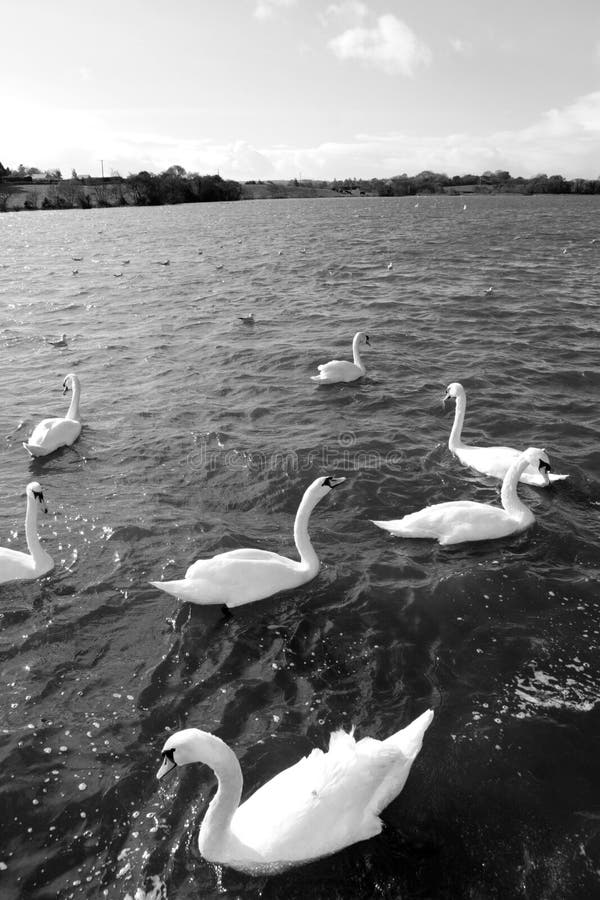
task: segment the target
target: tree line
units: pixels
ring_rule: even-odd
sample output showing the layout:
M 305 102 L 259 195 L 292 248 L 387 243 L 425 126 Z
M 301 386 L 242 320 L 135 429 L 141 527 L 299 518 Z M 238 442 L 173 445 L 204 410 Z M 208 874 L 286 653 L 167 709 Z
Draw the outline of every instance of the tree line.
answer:
M 260 195 L 276 198 L 334 194 L 342 195 L 397 196 L 443 193 L 600 194 L 600 179 L 566 179 L 560 175 L 539 174 L 531 178 L 513 177 L 505 170 L 487 171 L 480 175 L 468 174 L 450 177 L 445 174 L 426 170 L 412 176 L 404 174 L 387 178 L 327 180 L 253 181 L 241 182 L 223 179 L 220 175 L 200 175 L 175 164 L 157 175 L 144 170 L 123 178 L 117 172 L 106 178 L 80 177 L 74 169 L 70 178 L 63 178 L 59 169 L 44 170 L 20 164 L 14 171 L 0 164 L 0 212 L 16 206 L 8 198 L 17 190 L 24 194 L 23 209 L 89 208 L 101 206 L 158 205 L 199 202 L 229 201 L 252 198 L 259 195 L 251 186 L 259 184 L 263 189 Z M 26 191 L 29 184 L 45 185 L 44 191 Z

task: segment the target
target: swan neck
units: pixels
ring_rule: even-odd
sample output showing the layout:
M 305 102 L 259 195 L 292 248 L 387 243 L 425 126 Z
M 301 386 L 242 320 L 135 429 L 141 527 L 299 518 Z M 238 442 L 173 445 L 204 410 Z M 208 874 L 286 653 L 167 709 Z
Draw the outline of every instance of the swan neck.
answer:
M 202 851 L 209 859 L 212 853 L 218 854 L 230 835 L 231 820 L 239 806 L 243 784 L 243 778 L 239 761 L 231 749 L 225 744 L 219 741 L 218 759 L 213 758 L 210 763 L 217 779 L 217 791 L 210 804 L 201 825 L 199 839 L 202 845 Z
M 520 499 L 517 493 L 517 486 L 521 475 L 529 463 L 527 459 L 519 456 L 512 464 L 507 471 L 502 483 L 501 494 L 501 501 L 504 508 L 509 515 L 514 518 L 520 518 L 530 514 L 530 510 Z
M 453 451 L 458 448 L 461 448 L 465 446 L 461 438 L 462 431 L 466 409 L 466 395 L 460 395 L 456 397 L 455 413 L 454 420 L 448 444 L 450 450 Z
M 319 568 L 319 561 L 311 542 L 308 531 L 308 524 L 311 513 L 318 501 L 318 498 L 309 494 L 304 495 L 298 509 L 295 520 L 294 527 L 294 538 L 297 550 L 301 559 L 301 564 L 307 571 L 316 573 Z
M 72 396 L 70 405 L 65 418 L 72 420 L 79 421 L 80 415 L 79 411 L 80 393 L 80 385 L 78 381 L 72 383 Z
M 48 556 L 41 545 L 37 531 L 37 524 L 38 512 L 37 501 L 28 495 L 25 522 L 26 541 L 30 554 L 36 565 L 43 563 L 47 560 Z
M 364 367 L 360 355 L 359 348 L 359 344 L 360 338 L 356 336 L 353 340 L 352 348 L 353 352 L 353 362 L 358 368 L 363 369 Z

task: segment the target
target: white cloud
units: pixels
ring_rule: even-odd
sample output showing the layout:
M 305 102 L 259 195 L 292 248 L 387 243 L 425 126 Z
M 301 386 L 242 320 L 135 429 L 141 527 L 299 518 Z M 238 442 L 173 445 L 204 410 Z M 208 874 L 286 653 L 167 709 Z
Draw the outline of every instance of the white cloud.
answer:
M 368 6 L 360 0 L 343 0 L 343 2 L 330 4 L 326 8 L 319 16 L 322 23 L 326 24 L 333 20 L 339 23 L 341 21 L 349 26 L 358 24 L 368 16 L 369 12 Z
M 9 101 L 4 113 L 13 126 L 4 138 L 1 162 L 14 169 L 20 163 L 45 169 L 59 167 L 65 175 L 74 167 L 81 174 L 100 174 L 100 158 L 104 160 L 105 171 L 117 170 L 123 175 L 144 170 L 159 172 L 175 164 L 204 175 L 219 172 L 224 178 L 247 179 L 292 178 L 300 171 L 305 178 L 327 179 L 351 177 L 382 178 L 406 172 L 413 175 L 426 168 L 451 175 L 502 169 L 527 177 L 540 173 L 561 174 L 568 178 L 598 178 L 600 170 L 597 148 L 600 144 L 600 91 L 581 96 L 564 108 L 547 110 L 526 128 L 482 134 L 410 135 L 400 131 L 354 135 L 346 141 L 317 143 L 306 148 L 265 143 L 259 146 L 245 140 L 182 139 L 175 134 L 120 130 L 111 125 L 111 111 L 57 109 L 46 105 L 24 109 Z
M 259 19 L 266 19 L 271 17 L 277 9 L 290 7 L 295 4 L 295 0 L 259 0 L 254 9 L 254 16 Z
M 428 65 L 432 58 L 430 49 L 417 38 L 413 31 L 403 22 L 390 13 L 378 18 L 374 28 L 358 27 L 349 29 L 330 41 L 329 46 L 341 60 L 356 59 L 367 65 L 381 69 L 389 74 L 403 74 L 411 77 L 419 65 Z

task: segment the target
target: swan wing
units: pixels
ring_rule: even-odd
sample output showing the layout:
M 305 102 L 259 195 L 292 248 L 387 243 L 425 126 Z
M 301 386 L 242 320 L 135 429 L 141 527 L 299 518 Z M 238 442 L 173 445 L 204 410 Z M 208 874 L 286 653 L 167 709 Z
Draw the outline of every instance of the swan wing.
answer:
M 379 833 L 382 825 L 378 814 L 402 789 L 433 714 L 430 710 L 405 729 L 410 735 L 403 741 L 400 732 L 385 741 L 368 738 L 356 742 L 352 734 L 341 731 L 332 734 L 328 752 L 317 750 L 279 774 L 256 792 L 236 811 L 232 823 L 232 830 L 236 837 L 269 861 L 294 862 L 317 858 Z
M 184 600 L 202 605 L 223 604 L 234 607 L 266 598 L 278 592 L 296 587 L 313 576 L 301 567 L 300 563 L 267 551 L 253 550 L 228 552 L 205 560 L 198 560 L 189 567 L 184 578 L 177 581 L 165 582 L 153 582 L 154 586 Z
M 28 441 L 26 446 L 42 448 L 48 452 L 64 445 L 69 445 L 73 443 L 79 435 L 81 431 L 81 423 L 75 420 L 64 418 L 48 418 L 40 422 L 34 429 Z
M 0 548 L 0 583 L 3 583 L 19 579 L 32 579 L 36 577 L 34 561 L 29 554 L 9 548 Z
M 318 366 L 320 376 L 313 376 L 313 380 L 326 381 L 352 381 L 364 374 L 364 371 L 352 362 L 341 360 L 333 360 L 329 362 Z
M 443 544 L 457 543 L 465 541 L 491 539 L 505 536 L 527 526 L 531 521 L 520 522 L 510 516 L 503 508 L 470 501 L 451 501 L 445 503 L 435 504 L 396 520 L 373 522 L 377 525 L 395 535 L 407 537 L 437 539 Z

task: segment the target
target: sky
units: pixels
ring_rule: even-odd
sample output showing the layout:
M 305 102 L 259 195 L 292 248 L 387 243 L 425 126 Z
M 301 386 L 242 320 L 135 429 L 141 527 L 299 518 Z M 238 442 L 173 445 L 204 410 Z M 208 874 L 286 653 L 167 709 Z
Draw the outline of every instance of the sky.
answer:
M 322 0 L 17 0 L 2 0 L 0 22 L 3 37 L 0 58 L 0 163 L 60 169 L 63 175 L 126 175 L 144 170 L 159 173 L 172 165 L 236 180 L 382 178 L 428 170 L 453 175 L 501 170 L 527 177 L 542 173 L 594 179 L 600 177 L 600 2 L 594 0 L 399 0 Z

